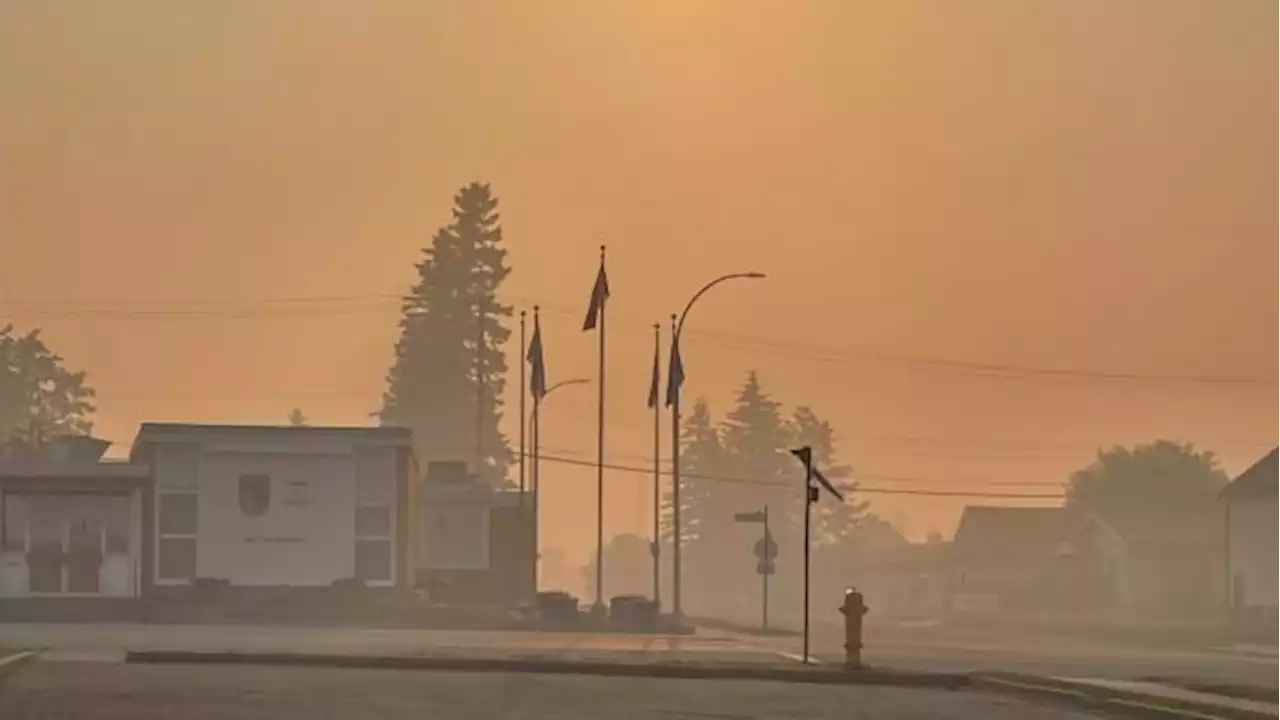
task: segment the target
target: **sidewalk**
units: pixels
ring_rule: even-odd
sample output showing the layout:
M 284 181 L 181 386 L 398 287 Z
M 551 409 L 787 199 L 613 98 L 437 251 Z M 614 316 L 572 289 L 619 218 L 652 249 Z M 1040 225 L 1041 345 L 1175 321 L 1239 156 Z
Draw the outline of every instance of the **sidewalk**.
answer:
M 974 681 L 980 686 L 996 691 L 1011 692 L 1050 697 L 1063 701 L 1115 710 L 1122 709 L 1163 717 L 1192 718 L 1218 718 L 1226 720 L 1267 720 L 1278 717 L 1277 704 L 1216 693 L 1203 692 L 1165 683 L 1073 677 L 1040 677 L 1006 673 L 994 673 L 977 676 Z

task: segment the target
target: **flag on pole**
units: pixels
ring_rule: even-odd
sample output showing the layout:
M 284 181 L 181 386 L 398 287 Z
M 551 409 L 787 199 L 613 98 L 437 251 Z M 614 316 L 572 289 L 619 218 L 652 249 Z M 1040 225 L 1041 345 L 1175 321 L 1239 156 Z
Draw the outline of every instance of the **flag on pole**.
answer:
M 668 376 L 668 380 L 665 404 L 669 407 L 676 402 L 684 379 L 684 371 L 681 357 L 677 342 L 673 339 L 671 349 Z
M 595 329 L 603 312 L 606 301 L 609 297 L 610 293 L 603 255 L 591 294 L 590 303 L 583 326 L 583 332 Z
M 660 369 L 659 348 L 656 339 L 655 344 L 651 377 L 651 382 L 646 406 L 650 409 L 656 408 L 659 401 L 660 385 Z
M 534 328 L 527 352 L 526 359 L 530 366 L 530 379 L 529 384 L 531 396 L 538 402 L 546 394 L 547 386 L 539 316 L 535 311 L 534 320 Z

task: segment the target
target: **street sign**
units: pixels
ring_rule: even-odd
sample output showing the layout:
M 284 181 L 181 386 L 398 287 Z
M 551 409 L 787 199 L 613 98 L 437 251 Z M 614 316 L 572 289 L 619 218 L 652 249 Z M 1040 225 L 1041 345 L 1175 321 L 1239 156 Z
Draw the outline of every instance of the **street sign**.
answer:
M 778 552 L 778 546 L 771 535 L 762 538 L 757 541 L 754 546 L 754 554 L 758 559 L 771 561 L 777 558 Z
M 749 523 L 762 523 L 766 521 L 767 515 L 762 511 L 753 511 L 749 512 L 743 512 L 735 513 L 733 517 L 736 522 Z
M 816 467 L 812 471 L 815 478 L 825 488 L 838 500 L 843 503 L 844 497 L 825 477 Z
M 762 576 L 768 576 L 776 573 L 776 564 L 771 560 L 766 561 L 762 561 L 757 564 L 757 573 Z

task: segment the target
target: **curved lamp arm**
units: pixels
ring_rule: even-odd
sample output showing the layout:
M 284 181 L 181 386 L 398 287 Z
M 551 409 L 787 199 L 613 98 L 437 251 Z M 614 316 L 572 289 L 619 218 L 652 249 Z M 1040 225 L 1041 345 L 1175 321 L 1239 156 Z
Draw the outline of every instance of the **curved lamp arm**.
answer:
M 756 272 L 726 274 L 711 281 L 698 290 L 689 301 L 680 315 L 676 327 L 674 340 L 678 341 L 687 315 L 698 299 L 711 289 L 724 282 L 736 279 L 762 279 L 766 277 L 764 273 Z

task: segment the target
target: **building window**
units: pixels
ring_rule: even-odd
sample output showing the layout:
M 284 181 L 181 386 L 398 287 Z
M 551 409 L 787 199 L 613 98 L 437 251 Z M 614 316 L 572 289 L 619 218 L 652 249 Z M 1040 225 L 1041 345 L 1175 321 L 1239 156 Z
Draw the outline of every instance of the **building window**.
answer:
M 244 514 L 251 517 L 258 517 L 266 514 L 269 510 L 271 497 L 269 476 L 262 474 L 249 474 L 239 476 L 239 505 Z
M 391 555 L 392 545 L 390 540 L 357 540 L 355 544 L 355 574 L 358 579 L 368 582 L 388 582 L 392 581 Z
M 362 506 L 357 508 L 355 520 L 355 533 L 357 537 L 376 538 L 389 538 L 391 534 L 391 515 L 390 508 L 385 506 Z
M 27 518 L 20 500 L 11 496 L 4 499 L 3 536 L 0 540 L 0 551 L 13 552 L 26 552 L 26 528 Z
M 198 528 L 197 495 L 193 493 L 163 493 L 159 495 L 160 501 L 159 531 L 161 535 L 196 535 Z
M 162 492 L 157 495 L 157 530 L 156 569 L 157 581 L 179 581 L 193 579 L 196 575 L 199 495 L 194 492 Z M 118 543 L 128 541 L 122 537 L 118 539 Z
M 393 544 L 394 520 L 391 506 L 384 504 L 362 504 L 355 507 L 355 576 L 359 579 L 368 582 L 393 582 L 394 549 Z
M 196 577 L 196 538 L 162 537 L 159 542 L 158 553 L 158 574 L 160 580 L 188 580 Z

